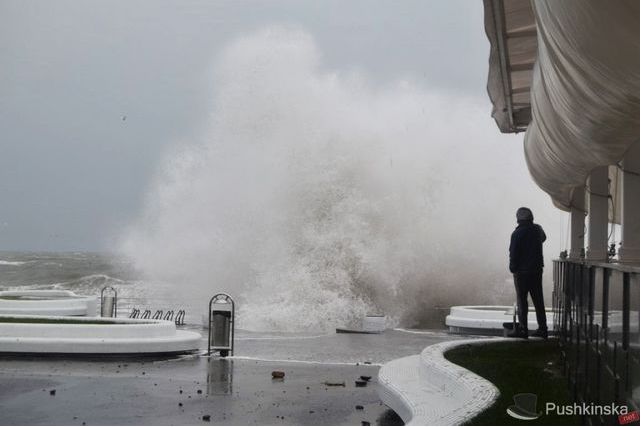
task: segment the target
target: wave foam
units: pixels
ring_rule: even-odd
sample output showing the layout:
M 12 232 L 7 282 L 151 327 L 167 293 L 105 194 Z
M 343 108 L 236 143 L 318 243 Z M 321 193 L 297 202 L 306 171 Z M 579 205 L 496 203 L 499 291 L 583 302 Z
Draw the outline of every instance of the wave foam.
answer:
M 272 27 L 232 43 L 219 58 L 215 80 L 217 95 L 208 136 L 200 143 L 170 151 L 158 180 L 149 194 L 143 214 L 124 235 L 122 249 L 149 278 L 175 283 L 177 292 L 195 294 L 205 298 L 221 290 L 232 294 L 240 304 L 240 327 L 253 330 L 316 331 L 356 325 L 366 313 L 385 313 L 391 326 L 426 322 L 432 307 L 471 302 L 490 303 L 513 297 L 513 287 L 505 286 L 508 239 L 513 227 L 515 207 L 528 204 L 538 214 L 549 202 L 528 179 L 519 144 L 501 143 L 488 113 L 488 102 L 478 105 L 475 100 L 430 92 L 406 80 L 376 89 L 360 74 L 343 75 L 323 69 L 316 44 L 306 32 Z
M 0 260 L 0 265 L 13 266 L 19 266 L 23 265 L 27 263 L 26 261 L 14 261 Z

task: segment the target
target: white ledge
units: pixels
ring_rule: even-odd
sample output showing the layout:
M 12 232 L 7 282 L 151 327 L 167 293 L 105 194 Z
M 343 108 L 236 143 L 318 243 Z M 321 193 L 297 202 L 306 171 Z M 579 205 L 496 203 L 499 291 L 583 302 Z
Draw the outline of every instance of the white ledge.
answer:
M 97 355 L 128 354 L 163 354 L 192 352 L 199 349 L 201 335 L 195 332 L 176 329 L 174 322 L 161 320 L 118 318 L 47 316 L 0 315 L 0 353 L 21 353 Z M 39 323 L 37 320 L 54 323 Z M 8 317 L 10 321 L 1 321 Z M 65 323 L 55 323 L 60 321 Z
M 458 425 L 467 421 L 493 404 L 500 394 L 494 384 L 470 371 L 445 359 L 444 352 L 463 345 L 479 345 L 510 340 L 505 338 L 488 338 L 486 339 L 472 339 L 443 342 L 425 348 L 420 355 L 412 356 L 394 360 L 384 365 L 379 372 L 379 392 L 381 400 L 398 414 L 407 425 Z
M 94 316 L 97 314 L 98 302 L 98 298 L 94 296 L 84 296 L 78 295 L 70 291 L 56 290 L 22 290 L 20 291 L 0 291 L 0 314 L 13 315 L 37 315 L 60 316 Z

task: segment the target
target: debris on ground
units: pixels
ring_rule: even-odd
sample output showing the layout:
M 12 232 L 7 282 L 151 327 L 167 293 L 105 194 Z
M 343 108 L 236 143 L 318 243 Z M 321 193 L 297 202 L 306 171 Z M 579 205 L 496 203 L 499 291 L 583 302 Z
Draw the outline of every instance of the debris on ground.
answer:
M 355 386 L 358 387 L 366 387 L 367 383 L 367 381 L 361 380 L 356 380 L 355 382 Z
M 338 382 L 336 381 L 325 381 L 323 384 L 327 386 L 339 386 L 344 387 L 346 386 L 345 381 Z
M 281 371 L 272 371 L 271 376 L 272 374 L 272 378 L 279 379 L 283 379 L 285 376 L 285 372 Z
M 360 379 L 364 381 L 371 381 L 369 380 L 373 377 L 369 376 L 364 375 L 360 376 Z

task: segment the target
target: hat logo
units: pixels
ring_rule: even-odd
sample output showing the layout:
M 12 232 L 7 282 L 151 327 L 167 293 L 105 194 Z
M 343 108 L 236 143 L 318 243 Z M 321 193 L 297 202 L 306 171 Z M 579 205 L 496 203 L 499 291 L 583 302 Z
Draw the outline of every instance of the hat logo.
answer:
M 537 402 L 537 395 L 532 393 L 520 393 L 513 396 L 514 404 L 506 409 L 507 414 L 514 418 L 522 420 L 534 420 L 538 418 L 542 415 L 542 412 L 536 412 Z

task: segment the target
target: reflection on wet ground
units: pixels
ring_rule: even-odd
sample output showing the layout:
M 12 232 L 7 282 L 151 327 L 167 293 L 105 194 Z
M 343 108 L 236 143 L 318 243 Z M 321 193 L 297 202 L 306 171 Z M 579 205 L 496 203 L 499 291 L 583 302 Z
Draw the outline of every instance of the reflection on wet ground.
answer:
M 339 334 L 335 333 L 323 335 L 279 334 L 274 333 L 264 334 L 242 331 L 237 332 L 235 347 L 235 357 L 257 360 L 298 361 L 313 363 L 351 364 L 369 362 L 373 364 L 381 364 L 394 359 L 418 353 L 427 346 L 442 341 L 465 337 L 450 335 L 445 331 L 439 330 L 426 331 L 397 329 L 389 330 L 379 334 Z M 204 349 L 207 345 L 206 330 L 201 331 L 204 338 Z

